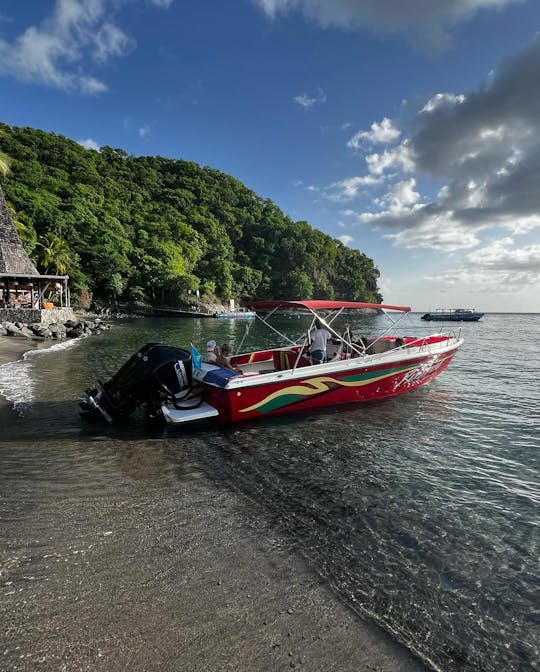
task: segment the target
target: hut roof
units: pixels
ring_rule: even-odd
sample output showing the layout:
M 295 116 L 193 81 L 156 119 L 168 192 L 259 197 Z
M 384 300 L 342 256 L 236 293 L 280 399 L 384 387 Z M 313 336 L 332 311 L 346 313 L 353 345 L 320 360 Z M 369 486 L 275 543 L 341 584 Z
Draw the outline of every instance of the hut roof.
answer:
M 26 254 L 22 245 L 6 202 L 4 194 L 0 187 L 0 274 L 12 274 L 30 276 L 35 275 L 39 275 L 37 270 Z

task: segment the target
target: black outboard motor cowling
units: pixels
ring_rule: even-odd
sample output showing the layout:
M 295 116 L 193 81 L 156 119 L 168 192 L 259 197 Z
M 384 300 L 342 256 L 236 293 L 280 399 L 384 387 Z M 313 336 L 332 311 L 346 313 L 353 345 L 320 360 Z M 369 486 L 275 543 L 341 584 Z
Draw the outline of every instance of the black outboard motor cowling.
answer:
M 190 390 L 192 386 L 192 360 L 191 353 L 183 349 L 162 344 L 148 343 L 132 356 L 109 381 L 103 383 L 99 381 L 100 389 L 88 389 L 80 400 L 80 407 L 83 415 L 91 417 L 102 417 L 110 423 L 129 416 L 143 403 L 151 414 L 165 401 L 173 401 L 180 392 Z

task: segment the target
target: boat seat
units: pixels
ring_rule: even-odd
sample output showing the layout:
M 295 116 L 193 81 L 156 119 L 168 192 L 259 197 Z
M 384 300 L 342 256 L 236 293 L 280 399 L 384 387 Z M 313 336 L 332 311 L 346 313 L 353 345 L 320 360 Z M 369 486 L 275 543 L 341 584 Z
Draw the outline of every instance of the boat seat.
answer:
M 292 350 L 282 350 L 273 352 L 273 358 L 274 366 L 276 371 L 287 370 L 294 368 L 295 364 L 299 367 L 310 366 L 310 361 L 305 355 L 301 355 L 297 364 L 298 354 L 299 353 Z
M 343 344 L 340 344 L 337 348 L 333 348 L 330 352 L 327 349 L 327 356 L 325 360 L 327 362 L 334 362 L 339 360 L 342 358 Z

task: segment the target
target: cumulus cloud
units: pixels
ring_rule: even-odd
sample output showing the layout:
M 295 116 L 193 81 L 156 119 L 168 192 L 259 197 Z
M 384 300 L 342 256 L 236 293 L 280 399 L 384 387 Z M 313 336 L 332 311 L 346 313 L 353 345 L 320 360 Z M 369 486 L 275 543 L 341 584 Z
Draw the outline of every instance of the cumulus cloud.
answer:
M 515 241 L 509 237 L 492 241 L 485 246 L 466 255 L 462 266 L 439 276 L 425 279 L 438 282 L 448 286 L 462 285 L 471 286 L 481 291 L 491 291 L 499 293 L 512 292 L 524 287 L 532 287 L 540 284 L 540 244 L 531 244 L 520 248 L 515 246 Z
M 437 93 L 430 99 L 427 102 L 424 106 L 421 111 L 429 113 L 434 111 L 435 109 L 446 106 L 450 107 L 458 103 L 464 102 L 466 96 L 462 95 L 455 95 L 447 93 Z
M 341 241 L 345 246 L 349 246 L 349 244 L 353 241 L 353 237 L 349 235 L 345 234 L 344 235 L 338 236 L 338 238 L 337 239 Z
M 79 140 L 78 143 L 87 149 L 91 149 L 94 150 L 99 151 L 100 147 L 100 145 L 94 140 L 90 138 L 83 140 Z
M 396 147 L 385 151 L 382 154 L 376 153 L 371 154 L 365 157 L 366 162 L 369 172 L 373 175 L 380 176 L 389 169 L 399 169 L 405 172 L 412 172 L 415 168 L 414 155 L 409 141 L 406 140 Z
M 466 95 L 440 94 L 432 97 L 416 114 L 411 136 L 383 153 L 365 156 L 369 173 L 395 183 L 386 196 L 373 202 L 376 208 L 359 216 L 360 222 L 396 232 L 388 234 L 396 244 L 448 250 L 467 249 L 480 244 L 479 232 L 502 227 L 516 235 L 527 233 L 540 226 L 540 105 L 540 36 L 518 54 L 502 63 L 488 84 Z M 444 184 L 435 197 L 407 202 L 403 199 L 407 182 L 402 177 L 413 174 L 423 173 Z M 402 207 L 391 207 L 397 190 L 402 192 L 398 200 Z
M 327 101 L 327 97 L 324 91 L 319 88 L 316 93 L 311 96 L 306 93 L 296 96 L 293 99 L 294 102 L 305 109 L 310 109 L 313 105 L 325 103 Z
M 448 44 L 448 39 L 443 29 L 461 20 L 469 18 L 482 9 L 498 9 L 521 0 L 429 0 L 410 0 L 406 2 L 397 2 L 393 0 L 310 0 L 253 0 L 271 19 L 292 12 L 301 12 L 309 19 L 317 22 L 323 27 L 334 26 L 347 29 L 371 28 L 386 32 L 406 31 L 414 33 L 422 43 L 434 49 L 444 49 Z
M 395 183 L 387 193 L 385 197 L 381 200 L 384 205 L 388 205 L 390 211 L 399 213 L 416 204 L 421 194 L 415 191 L 416 183 L 415 178 L 410 178 L 410 179 Z
M 376 184 L 380 181 L 380 179 L 371 175 L 365 176 L 357 176 L 348 178 L 331 184 L 326 187 L 324 191 L 325 198 L 339 202 L 351 200 L 358 196 L 362 187 L 369 186 Z
M 138 133 L 141 138 L 145 138 L 150 132 L 150 128 L 149 125 L 144 125 L 138 129 Z
M 347 143 L 347 147 L 357 150 L 366 145 L 390 143 L 398 139 L 401 133 L 399 129 L 395 127 L 392 121 L 385 117 L 380 123 L 374 122 L 369 131 L 358 131 Z
M 52 15 L 44 19 L 40 25 L 28 27 L 10 42 L 0 37 L 0 75 L 8 75 L 25 82 L 39 84 L 81 94 L 97 94 L 107 90 L 107 84 L 85 71 L 93 67 L 104 66 L 111 58 L 123 56 L 134 46 L 134 41 L 110 20 L 111 11 L 119 4 L 119 0 L 57 0 Z M 172 0 L 152 0 L 152 4 L 167 8 Z

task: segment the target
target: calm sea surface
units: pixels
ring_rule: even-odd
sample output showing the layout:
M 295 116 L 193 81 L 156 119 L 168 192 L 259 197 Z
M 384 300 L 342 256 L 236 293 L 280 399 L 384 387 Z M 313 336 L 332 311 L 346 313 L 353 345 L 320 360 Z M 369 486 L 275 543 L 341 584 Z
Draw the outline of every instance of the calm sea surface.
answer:
M 439 378 L 423 388 L 388 400 L 228 427 L 149 429 L 140 416 L 119 427 L 90 426 L 79 418 L 76 397 L 97 378 L 108 378 L 129 355 L 148 340 L 184 345 L 192 339 L 202 349 L 209 337 L 239 345 L 245 330 L 245 321 L 167 319 L 119 321 L 110 332 L 29 355 L 24 361 L 0 367 L 0 387 L 18 409 L 0 408 L 0 487 L 2 516 L 13 525 L 26 507 L 62 498 L 74 502 L 112 496 L 130 475 L 122 465 L 126 452 L 140 449 L 160 455 L 160 468 L 137 473 L 137 479 L 150 479 L 157 494 L 170 488 L 170 473 L 177 479 L 208 476 L 210 481 L 258 504 L 268 515 L 264 518 L 290 540 L 290 551 L 301 555 L 309 567 L 325 579 L 342 601 L 379 624 L 435 670 L 526 672 L 539 669 L 540 584 L 539 579 L 540 315 L 487 314 L 480 323 L 457 325 L 466 343 L 452 364 Z M 252 325 L 242 350 L 272 344 L 275 338 L 258 323 Z M 380 328 L 382 317 L 360 317 L 352 324 L 363 333 Z M 307 329 L 304 319 L 282 318 L 282 327 L 297 336 Z M 401 335 L 427 333 L 419 315 L 412 315 Z M 36 520 L 36 535 L 44 535 L 55 520 Z M 429 329 L 442 331 L 456 326 L 431 324 Z

